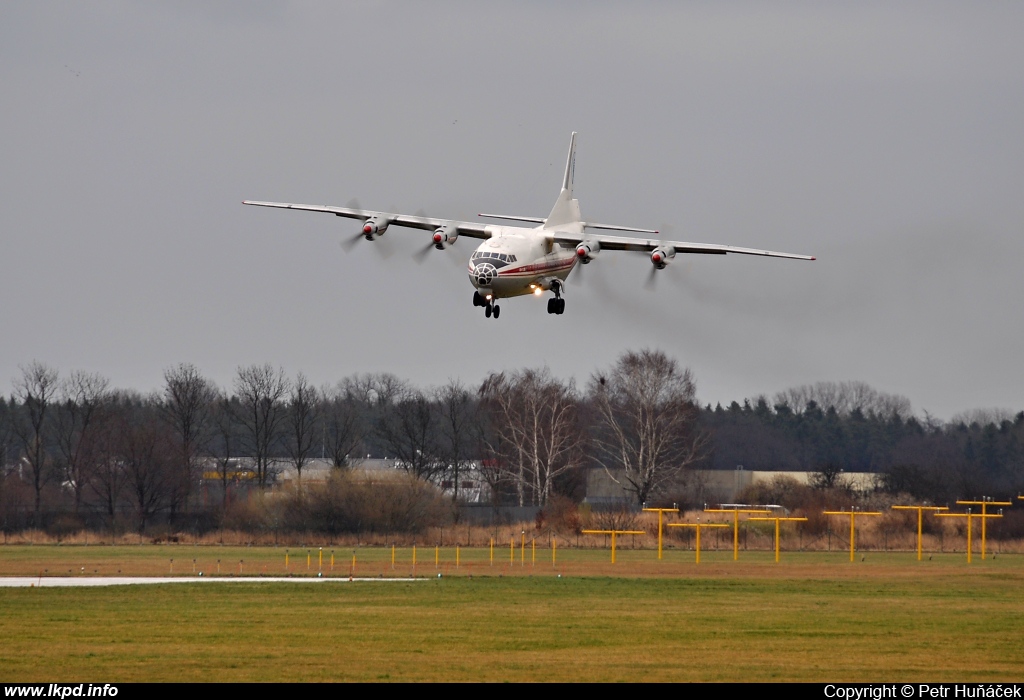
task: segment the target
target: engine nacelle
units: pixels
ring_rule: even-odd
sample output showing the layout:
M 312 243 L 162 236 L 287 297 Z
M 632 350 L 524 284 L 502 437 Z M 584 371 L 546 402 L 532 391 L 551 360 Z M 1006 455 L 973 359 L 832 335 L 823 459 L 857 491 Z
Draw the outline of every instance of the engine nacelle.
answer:
M 434 247 L 439 250 L 443 250 L 457 240 L 458 236 L 458 228 L 452 224 L 447 224 L 436 229 L 433 235 L 433 239 Z
M 676 252 L 673 246 L 659 246 L 652 251 L 651 256 L 651 261 L 656 269 L 664 269 L 668 263 L 674 259 Z
M 577 257 L 581 263 L 586 264 L 593 260 L 600 251 L 600 245 L 598 241 L 594 240 L 585 240 L 576 246 L 576 253 Z
M 362 230 L 363 234 L 368 240 L 372 240 L 385 232 L 390 222 L 387 218 L 381 215 L 374 215 L 365 221 Z

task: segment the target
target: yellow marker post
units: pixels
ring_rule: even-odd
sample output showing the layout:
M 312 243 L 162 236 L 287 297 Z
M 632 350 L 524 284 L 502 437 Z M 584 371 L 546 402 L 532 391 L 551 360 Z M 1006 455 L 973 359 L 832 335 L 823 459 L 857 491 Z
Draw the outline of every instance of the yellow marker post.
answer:
M 557 540 L 553 537 L 551 542 L 552 556 L 552 562 L 553 568 L 556 564 L 556 558 Z
M 439 546 L 435 545 L 435 568 L 436 570 L 439 566 Z
M 972 564 L 972 530 L 971 523 L 973 518 L 980 518 L 983 523 L 989 518 L 1001 518 L 1003 514 L 994 514 L 988 513 L 984 514 L 974 513 L 968 508 L 967 513 L 935 513 L 936 517 L 965 517 L 967 520 L 967 545 L 966 549 L 967 555 L 967 562 Z
M 532 559 L 531 566 L 535 566 L 536 562 L 536 541 L 534 537 L 531 541 Z
M 334 563 L 335 563 L 334 559 L 335 559 L 334 555 L 334 551 L 332 548 L 331 553 L 330 566 L 330 570 L 333 571 L 334 569 Z
M 728 524 L 722 523 L 669 523 L 667 527 L 691 527 L 696 529 L 696 541 L 695 545 L 696 555 L 696 559 L 695 563 L 700 564 L 701 532 L 701 528 L 718 528 L 729 527 Z
M 1009 506 L 1013 505 L 1012 501 L 1002 502 L 990 500 L 973 501 L 959 500 L 955 503 L 959 505 L 980 505 L 982 518 L 981 527 L 981 557 L 984 561 L 986 557 L 986 534 L 987 506 Z
M 392 547 L 391 558 L 391 564 L 393 571 L 395 568 L 395 546 L 393 543 Z
M 581 530 L 582 534 L 600 534 L 611 535 L 611 562 L 613 565 L 616 561 L 616 536 L 620 534 L 642 535 L 647 533 L 646 532 L 637 530 L 632 531 L 622 530 Z
M 859 516 L 881 516 L 881 512 L 858 511 L 852 510 L 850 511 L 823 511 L 823 514 L 830 515 L 849 516 L 850 520 L 850 561 L 853 562 L 855 558 L 855 519 Z
M 493 536 L 490 540 L 490 566 L 494 566 L 494 539 Z
M 350 576 L 354 576 L 356 569 L 356 554 L 354 550 L 353 552 L 352 561 L 351 565 Z
M 525 530 L 523 530 L 521 536 L 521 566 L 525 566 Z
M 456 548 L 456 568 L 458 569 L 460 565 L 460 547 L 457 543 Z
M 289 566 L 289 554 L 288 550 L 286 550 L 285 561 L 285 567 L 286 571 L 288 570 Z
M 890 508 L 898 510 L 917 510 L 917 560 L 922 561 L 923 518 L 923 511 L 927 510 L 935 512 L 944 511 L 948 510 L 948 507 L 930 506 L 894 505 Z
M 322 547 L 319 548 L 318 557 L 318 570 L 322 572 L 323 555 L 323 551 Z
M 415 570 L 416 562 L 416 545 L 414 544 L 412 548 L 412 565 L 414 570 Z
M 307 569 L 311 569 L 311 551 L 307 549 Z
M 756 513 L 761 514 L 769 514 L 772 512 L 766 509 L 746 508 L 737 506 L 733 508 L 705 509 L 704 512 L 709 513 L 733 513 L 734 544 L 733 551 L 734 557 L 734 561 L 738 561 L 738 545 L 739 519 L 739 513 L 743 513 L 752 514 Z
M 658 560 L 662 559 L 663 526 L 663 514 L 666 512 L 671 512 L 678 513 L 679 511 L 678 507 L 668 508 L 645 508 L 641 509 L 645 512 L 658 512 Z
M 775 560 L 777 564 L 780 560 L 780 522 L 784 521 L 801 522 L 809 520 L 805 517 L 752 517 L 748 520 L 755 521 L 774 521 L 775 525 Z
M 514 535 L 510 539 L 510 565 L 514 565 Z

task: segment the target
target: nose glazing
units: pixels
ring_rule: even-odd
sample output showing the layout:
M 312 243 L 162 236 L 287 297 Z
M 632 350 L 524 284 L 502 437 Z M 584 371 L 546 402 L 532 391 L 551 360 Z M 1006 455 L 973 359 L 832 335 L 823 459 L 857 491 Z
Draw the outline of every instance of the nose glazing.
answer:
M 490 285 L 496 275 L 497 271 L 495 267 L 489 263 L 480 263 L 475 266 L 473 274 L 478 284 L 482 286 Z

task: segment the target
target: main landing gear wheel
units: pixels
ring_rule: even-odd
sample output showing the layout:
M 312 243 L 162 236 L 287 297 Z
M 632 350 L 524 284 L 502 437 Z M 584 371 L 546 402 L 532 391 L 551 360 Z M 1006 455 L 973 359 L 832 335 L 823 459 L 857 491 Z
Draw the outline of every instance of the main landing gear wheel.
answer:
M 555 314 L 560 315 L 564 312 L 565 306 L 565 300 L 560 298 L 553 298 L 548 300 L 547 312 L 550 314 Z
M 496 304 L 494 305 L 493 306 L 493 311 L 492 313 L 494 318 L 496 319 L 499 317 L 500 311 L 500 307 Z
M 488 306 L 488 302 L 480 295 L 478 291 L 475 291 L 473 297 L 473 303 L 474 307 Z
M 485 309 L 485 317 L 490 318 L 492 315 L 492 306 L 488 304 Z

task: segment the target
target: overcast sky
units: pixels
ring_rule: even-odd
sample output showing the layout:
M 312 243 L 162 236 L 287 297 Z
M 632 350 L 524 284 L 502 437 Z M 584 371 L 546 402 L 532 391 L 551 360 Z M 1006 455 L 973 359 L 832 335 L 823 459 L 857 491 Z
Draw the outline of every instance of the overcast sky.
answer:
M 189 361 L 226 388 L 239 365 L 268 362 L 320 384 L 355 373 L 389 371 L 425 387 L 457 377 L 471 385 L 493 370 L 543 366 L 581 383 L 628 349 L 659 348 L 693 370 L 702 402 L 728 401 L 824 380 L 861 380 L 943 418 L 976 406 L 1024 409 L 1022 298 L 1024 291 L 1024 3 L 862 2 L 439 3 L 4 2 L 0 7 L 0 391 L 8 393 L 21 366 L 38 359 L 62 370 L 99 371 L 121 388 L 157 389 L 170 365 Z M 728 256 L 680 256 L 645 289 L 650 264 L 642 254 L 605 253 L 568 287 L 565 315 L 548 316 L 542 299 L 506 299 L 497 322 L 474 307 L 464 263 L 478 242 L 466 239 L 415 264 L 428 233 L 392 228 L 378 245 L 362 241 L 347 253 L 337 244 L 357 232 L 357 223 L 320 214 L 243 207 L 242 198 L 343 205 L 470 219 L 482 211 L 544 217 L 555 199 L 571 131 L 579 131 L 575 191 L 586 219 L 660 229 L 673 238 L 817 255 L 815 262 Z

